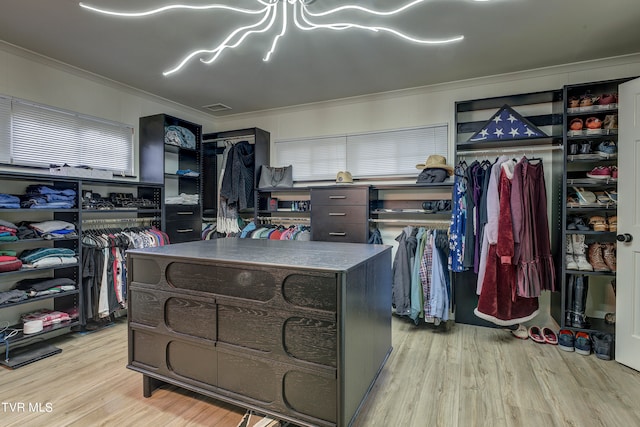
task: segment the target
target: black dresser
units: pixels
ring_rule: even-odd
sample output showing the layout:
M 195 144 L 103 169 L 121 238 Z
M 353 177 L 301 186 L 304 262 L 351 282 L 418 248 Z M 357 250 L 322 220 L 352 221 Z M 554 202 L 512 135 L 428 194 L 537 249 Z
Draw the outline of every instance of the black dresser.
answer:
M 311 188 L 310 192 L 311 206 L 311 230 L 312 234 L 311 239 L 315 241 L 323 241 L 353 243 L 367 243 L 369 236 L 369 214 L 372 204 L 377 198 L 377 191 L 368 186 L 339 185 L 326 187 Z
M 391 247 L 380 245 L 245 239 L 218 239 L 128 251 L 129 313 L 129 344 L 128 367 L 143 374 L 144 396 L 149 397 L 158 385 L 169 383 L 305 426 L 347 426 L 351 424 L 391 350 Z

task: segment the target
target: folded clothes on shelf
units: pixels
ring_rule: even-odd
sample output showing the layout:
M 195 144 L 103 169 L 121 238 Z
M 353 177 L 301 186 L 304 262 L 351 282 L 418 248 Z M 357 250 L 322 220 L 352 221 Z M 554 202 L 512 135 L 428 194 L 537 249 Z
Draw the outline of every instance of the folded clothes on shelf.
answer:
M 72 189 L 64 189 L 60 190 L 51 188 L 43 185 L 29 185 L 24 195 L 22 195 L 20 204 L 22 208 L 45 209 L 68 209 L 76 206 L 76 191 Z
M 169 204 L 195 205 L 199 203 L 199 194 L 188 194 L 182 193 L 178 196 L 166 197 L 164 203 Z
M 176 174 L 180 176 L 195 177 L 199 177 L 200 175 L 200 173 L 189 169 L 184 169 L 186 170 L 178 170 L 177 169 Z
M 46 309 L 36 311 L 32 312 L 21 315 L 21 319 L 23 322 L 42 320 L 44 328 L 45 327 L 71 320 L 71 317 L 68 313 L 60 311 L 54 311 Z
M 16 209 L 20 208 L 20 198 L 16 196 L 8 194 L 2 193 L 0 193 L 0 208 L 12 209 Z

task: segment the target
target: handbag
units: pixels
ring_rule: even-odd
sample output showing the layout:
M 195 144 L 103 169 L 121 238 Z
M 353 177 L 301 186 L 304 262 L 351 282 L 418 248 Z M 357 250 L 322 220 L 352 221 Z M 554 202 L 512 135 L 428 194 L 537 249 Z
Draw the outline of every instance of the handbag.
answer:
M 293 187 L 292 165 L 281 167 L 275 167 L 263 165 L 261 169 L 261 173 L 258 187 L 259 189 L 272 188 L 280 188 L 284 187 L 288 188 Z

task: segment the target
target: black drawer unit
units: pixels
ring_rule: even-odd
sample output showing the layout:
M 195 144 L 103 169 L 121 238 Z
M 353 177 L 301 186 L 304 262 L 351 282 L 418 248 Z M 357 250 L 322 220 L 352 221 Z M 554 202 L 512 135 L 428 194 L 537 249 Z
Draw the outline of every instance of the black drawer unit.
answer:
M 311 188 L 311 205 L 312 241 L 326 241 L 350 243 L 367 243 L 369 236 L 369 213 L 373 203 L 377 198 L 377 191 L 368 186 L 342 186 Z
M 190 241 L 201 240 L 202 223 L 202 219 L 200 215 L 200 205 L 165 205 L 165 211 L 166 217 L 165 228 L 171 243 L 180 243 Z

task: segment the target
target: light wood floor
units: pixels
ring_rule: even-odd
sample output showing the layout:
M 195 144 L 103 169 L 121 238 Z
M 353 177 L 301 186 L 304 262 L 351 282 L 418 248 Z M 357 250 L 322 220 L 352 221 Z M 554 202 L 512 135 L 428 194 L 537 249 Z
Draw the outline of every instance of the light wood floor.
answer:
M 640 373 L 615 362 L 564 352 L 553 346 L 514 339 L 506 331 L 457 324 L 448 332 L 426 327 L 418 327 L 401 319 L 393 318 L 393 352 L 353 427 L 496 426 L 600 426 L 623 427 L 640 426 Z M 62 353 L 15 370 L 0 369 L 0 426 L 197 426 L 236 427 L 245 412 L 241 409 L 173 387 L 162 387 L 146 400 L 142 395 L 141 374 L 126 369 L 126 320 L 119 320 L 116 325 L 88 335 L 73 334 L 58 338 L 52 343 L 63 349 Z M 42 403 L 42 412 L 29 412 L 28 403 Z M 25 403 L 25 411 L 12 410 L 8 403 Z

